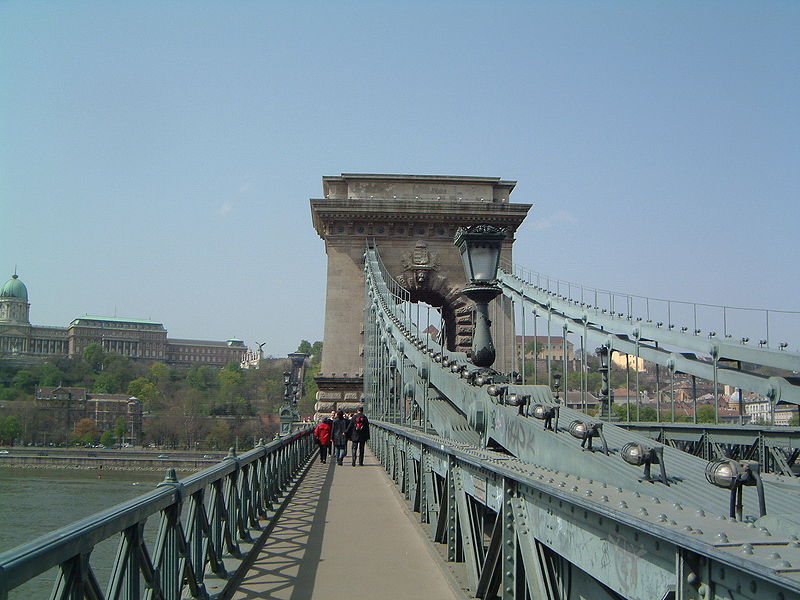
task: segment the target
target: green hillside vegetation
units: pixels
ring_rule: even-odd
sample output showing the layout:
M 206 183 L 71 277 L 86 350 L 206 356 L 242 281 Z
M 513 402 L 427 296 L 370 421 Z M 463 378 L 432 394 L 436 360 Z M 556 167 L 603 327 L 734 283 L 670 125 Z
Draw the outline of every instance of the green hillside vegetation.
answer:
M 90 393 L 124 394 L 141 399 L 146 416 L 144 439 L 166 445 L 193 447 L 224 447 L 239 435 L 249 438 L 265 433 L 256 416 L 276 413 L 284 399 L 283 373 L 289 366 L 289 359 L 269 358 L 262 360 L 259 369 L 243 369 L 233 361 L 221 369 L 206 366 L 178 369 L 159 362 L 137 360 L 104 351 L 99 344 L 91 344 L 80 357 L 55 359 L 20 368 L 0 366 L 0 443 L 40 443 L 49 436 L 41 434 L 48 426 L 34 406 L 35 387 L 41 386 L 84 387 Z M 298 349 L 312 355 L 306 370 L 303 395 L 299 407 L 301 415 L 311 415 L 317 388 L 313 378 L 319 371 L 322 343 L 302 340 Z M 84 423 L 72 433 L 70 441 L 111 443 L 122 436 L 121 432 L 94 431 Z

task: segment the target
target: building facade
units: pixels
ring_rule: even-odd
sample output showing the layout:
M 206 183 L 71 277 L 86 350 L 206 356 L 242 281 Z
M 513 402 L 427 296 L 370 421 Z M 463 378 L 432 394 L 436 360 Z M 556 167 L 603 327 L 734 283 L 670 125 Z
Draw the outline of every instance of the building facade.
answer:
M 100 432 L 113 431 L 121 418 L 126 426 L 124 439 L 119 441 L 134 444 L 142 438 L 142 403 L 137 399 L 124 394 L 89 394 L 85 388 L 77 387 L 43 387 L 36 387 L 35 394 L 36 409 L 49 415 L 47 432 L 50 436 L 51 441 L 58 442 L 68 441 L 75 426 L 82 419 L 92 419 Z
M 516 338 L 516 349 L 518 361 L 523 356 L 523 348 L 525 348 L 524 356 L 526 360 L 537 358 L 541 360 L 546 359 L 557 361 L 563 361 L 566 355 L 567 360 L 574 360 L 574 344 L 568 340 L 564 344 L 564 338 L 561 336 L 537 336 L 529 335 L 524 336 L 518 335 Z
M 230 339 L 225 341 L 169 339 L 164 325 L 154 321 L 116 317 L 86 316 L 75 319 L 66 327 L 39 326 L 30 324 L 30 305 L 26 286 L 15 273 L 0 290 L 0 360 L 26 362 L 50 358 L 80 356 L 90 344 L 99 344 L 106 352 L 113 352 L 130 358 L 161 361 L 174 366 L 187 367 L 198 365 L 221 367 L 232 361 L 242 363 L 248 350 L 242 340 Z

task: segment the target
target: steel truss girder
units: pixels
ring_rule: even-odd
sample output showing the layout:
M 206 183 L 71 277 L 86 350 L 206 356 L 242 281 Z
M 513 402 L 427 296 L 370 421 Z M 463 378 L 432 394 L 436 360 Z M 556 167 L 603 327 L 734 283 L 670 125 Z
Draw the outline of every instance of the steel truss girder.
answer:
M 448 352 L 431 340 L 421 341 L 411 335 L 403 323 L 381 277 L 376 251 L 371 250 L 366 253 L 365 278 L 371 304 L 375 308 L 376 326 L 381 333 L 377 337 L 390 355 L 400 357 L 394 364 L 412 365 L 425 390 L 432 388 L 464 417 L 469 425 L 478 431 L 483 445 L 497 444 L 523 461 L 573 475 L 595 479 L 644 494 L 652 493 L 654 483 L 641 482 L 641 469 L 623 463 L 618 452 L 628 441 L 647 445 L 652 443 L 650 439 L 608 423 L 603 424 L 610 451 L 608 456 L 581 451 L 579 443 L 565 432 L 563 426 L 558 432 L 544 431 L 541 421 L 519 414 L 516 408 L 503 405 L 487 394 L 486 386 L 473 385 L 435 360 L 433 355 L 441 353 L 452 363 L 470 369 L 464 354 Z M 671 502 L 687 502 L 719 514 L 728 513 L 728 492 L 709 486 L 703 474 L 707 461 L 665 446 L 664 457 L 671 483 L 668 487 L 659 485 L 658 496 Z M 789 529 L 800 535 L 800 526 L 795 515 L 797 498 L 784 484 L 776 486 L 774 481 L 764 480 L 770 512 L 786 514 Z M 507 384 L 508 392 L 531 396 L 530 402 L 553 406 L 553 393 L 545 386 Z M 587 420 L 586 414 L 561 406 L 560 421 L 565 424 L 573 420 Z M 758 514 L 754 494 L 744 494 L 746 514 Z
M 770 539 L 745 524 L 719 520 L 700 511 L 684 514 L 686 507 L 661 503 L 591 481 L 556 474 L 551 470 L 534 467 L 489 451 L 466 448 L 438 437 L 374 421 L 373 447 L 415 449 L 427 457 L 431 481 L 446 477 L 447 498 L 429 502 L 430 513 L 446 514 L 448 561 L 466 561 L 470 588 L 478 597 L 510 599 L 541 598 L 558 600 L 637 598 L 672 598 L 679 600 L 694 598 L 759 600 L 765 598 L 800 599 L 800 569 L 781 567 L 765 554 L 777 550 L 786 561 L 800 565 L 800 546 L 776 532 Z M 485 537 L 480 512 L 493 515 L 490 537 Z M 388 467 L 387 452 L 379 452 L 383 465 Z M 740 551 L 750 543 L 751 553 Z M 567 485 L 558 485 L 562 477 Z

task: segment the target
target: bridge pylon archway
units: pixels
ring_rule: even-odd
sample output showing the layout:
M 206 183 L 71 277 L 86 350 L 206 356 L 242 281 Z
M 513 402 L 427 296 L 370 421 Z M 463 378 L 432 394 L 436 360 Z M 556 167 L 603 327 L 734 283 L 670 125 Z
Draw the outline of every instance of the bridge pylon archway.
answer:
M 319 390 L 317 397 L 319 410 L 326 411 L 335 403 L 355 403 L 361 399 L 364 367 L 363 278 L 363 255 L 367 243 L 375 245 L 388 271 L 409 293 L 412 300 L 441 308 L 447 345 L 452 350 L 466 351 L 470 347 L 472 336 L 472 305 L 459 294 L 466 283 L 459 251 L 452 243 L 458 227 L 483 224 L 507 228 L 509 235 L 503 246 L 502 259 L 510 262 L 515 233 L 531 208 L 530 204 L 510 203 L 510 194 L 517 182 L 486 177 L 369 174 L 343 174 L 323 178 L 323 198 L 310 200 L 313 225 L 325 244 L 328 259 L 324 341 L 321 372 L 317 379 Z M 510 370 L 511 356 L 506 352 L 506 365 L 500 359 L 496 365 L 497 370 Z M 513 320 L 509 310 L 503 310 L 497 320 Z M 506 323 L 496 322 L 496 328 L 505 327 Z

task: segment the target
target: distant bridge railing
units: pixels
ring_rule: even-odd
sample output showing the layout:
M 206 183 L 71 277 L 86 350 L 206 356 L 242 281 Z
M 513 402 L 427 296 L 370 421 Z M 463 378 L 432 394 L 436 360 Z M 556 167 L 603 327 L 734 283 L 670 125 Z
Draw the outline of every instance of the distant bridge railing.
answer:
M 85 598 L 96 600 L 176 600 L 187 597 L 202 599 L 217 597 L 234 583 L 248 565 L 249 550 L 257 547 L 269 533 L 292 495 L 291 491 L 297 477 L 309 464 L 309 457 L 317 450 L 308 428 L 237 456 L 232 451 L 222 462 L 179 481 L 172 469 L 154 491 L 113 507 L 15 548 L 0 555 L 0 600 L 7 600 L 10 591 L 57 566 L 59 570 L 50 595 L 51 600 L 75 600 Z M 116 537 L 120 539 L 107 589 L 101 587 L 90 560 L 92 552 L 101 542 Z M 154 516 L 160 520 L 154 544 L 148 544 L 144 531 L 145 521 Z
M 660 323 L 666 328 L 687 331 L 694 335 L 698 335 L 731 339 L 736 343 L 786 350 L 791 347 L 796 353 L 800 344 L 800 311 L 771 309 L 713 304 L 652 297 L 591 287 L 542 274 L 504 260 L 501 267 L 508 273 L 550 294 L 567 299 L 577 304 L 594 308 L 633 322 Z

